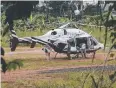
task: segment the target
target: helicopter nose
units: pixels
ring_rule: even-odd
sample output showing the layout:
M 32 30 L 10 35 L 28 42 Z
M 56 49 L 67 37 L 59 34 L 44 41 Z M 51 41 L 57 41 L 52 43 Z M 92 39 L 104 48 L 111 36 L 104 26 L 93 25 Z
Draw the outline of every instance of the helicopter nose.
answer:
M 100 49 L 104 49 L 104 45 L 100 43 Z

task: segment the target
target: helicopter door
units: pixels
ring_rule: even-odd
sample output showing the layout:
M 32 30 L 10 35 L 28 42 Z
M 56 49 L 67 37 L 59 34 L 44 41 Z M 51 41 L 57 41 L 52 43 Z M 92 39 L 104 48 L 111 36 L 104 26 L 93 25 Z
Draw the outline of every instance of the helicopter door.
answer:
M 98 44 L 96 40 L 92 37 L 91 36 L 88 40 L 89 49 L 95 49 L 95 48 L 97 45 Z
M 69 40 L 70 46 L 70 51 L 72 52 L 76 52 L 77 51 L 76 47 L 76 43 L 75 39 L 71 39 Z
M 82 47 L 80 46 L 84 43 L 86 46 L 86 50 L 88 48 L 87 39 L 86 37 L 81 37 L 83 38 L 76 38 L 76 45 L 77 49 Z

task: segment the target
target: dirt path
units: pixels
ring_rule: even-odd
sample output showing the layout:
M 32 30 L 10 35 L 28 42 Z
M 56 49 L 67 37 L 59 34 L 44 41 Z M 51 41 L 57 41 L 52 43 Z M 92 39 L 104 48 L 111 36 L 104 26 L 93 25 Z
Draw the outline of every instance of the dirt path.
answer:
M 102 70 L 103 66 L 102 65 L 96 66 L 98 65 L 90 65 L 84 66 L 80 65 L 82 66 L 76 66 L 68 67 L 64 66 L 66 67 L 61 66 L 57 68 L 52 67 L 48 67 L 43 69 L 44 68 L 37 70 L 19 70 L 8 72 L 4 73 L 6 74 L 1 73 L 1 78 L 2 82 L 9 82 L 14 81 L 18 79 L 23 79 L 27 78 L 25 79 L 31 78 L 37 75 L 47 73 L 47 74 L 50 73 L 56 73 L 67 72 L 71 72 L 78 71 L 76 72 L 81 71 L 90 71 L 91 69 L 98 70 Z M 40 49 L 27 49 L 23 48 L 25 49 L 16 50 L 16 52 L 8 52 L 4 55 L 8 56 L 10 55 L 25 54 L 33 54 L 31 55 L 38 54 L 45 55 L 43 51 Z M 96 59 L 104 59 L 106 54 L 102 53 L 97 53 L 96 56 L 95 60 Z M 116 66 L 110 65 L 112 66 L 108 66 L 104 69 L 107 70 L 116 70 Z M 87 59 L 81 59 L 83 58 L 79 59 L 81 58 L 77 59 L 79 61 L 87 61 Z M 66 55 L 59 55 L 56 57 L 60 57 L 61 58 L 65 56 Z M 65 61 L 61 59 L 59 59 L 62 61 Z M 75 61 L 75 60 L 71 60 L 71 61 Z M 56 60 L 58 60 L 57 58 Z
M 12 82 L 17 80 L 18 79 L 24 79 L 33 78 L 35 76 L 43 74 L 50 74 L 57 73 L 72 72 L 87 71 L 93 71 L 91 70 L 98 71 L 99 71 L 103 69 L 104 68 L 104 70 L 109 71 L 116 71 L 116 65 L 109 65 L 105 67 L 105 69 L 103 65 L 97 65 L 99 66 L 95 65 L 92 65 L 88 66 L 79 66 L 71 67 L 67 67 L 63 68 L 65 67 L 61 68 L 62 67 L 58 68 L 51 68 L 36 70 L 22 70 L 24 71 L 18 70 L 10 72 L 6 72 L 4 75 L 2 72 L 1 77 L 2 82 Z
M 35 54 L 39 56 L 40 55 L 44 55 L 45 57 L 45 54 L 42 50 L 41 48 L 35 49 L 37 48 L 30 49 L 32 48 L 25 48 L 27 49 L 23 48 L 17 48 L 19 49 L 13 52 L 7 52 L 5 55 L 5 56 L 9 56 L 23 54 L 34 55 Z M 104 59 L 106 55 L 106 53 L 100 52 L 96 54 L 95 59 Z M 58 58 L 66 57 L 66 55 L 64 54 L 58 54 L 57 57 Z M 54 52 L 51 53 L 52 58 L 54 58 L 53 55 L 54 57 L 56 53 Z M 92 56 L 92 54 L 88 54 L 88 58 L 91 58 Z M 78 60 L 83 58 L 76 58 L 74 59 L 78 59 Z

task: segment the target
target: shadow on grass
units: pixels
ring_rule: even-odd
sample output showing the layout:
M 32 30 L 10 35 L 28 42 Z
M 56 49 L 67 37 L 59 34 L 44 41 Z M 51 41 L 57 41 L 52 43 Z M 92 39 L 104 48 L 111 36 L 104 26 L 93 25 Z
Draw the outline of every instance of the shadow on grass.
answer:
M 33 58 L 30 58 L 26 59 L 20 59 L 24 62 L 35 62 L 44 61 L 46 59 L 40 58 L 35 58 L 37 59 Z
M 91 59 L 92 61 L 93 58 L 89 56 L 85 57 L 87 58 L 79 57 L 72 57 L 72 59 L 71 59 L 66 56 L 67 57 L 57 57 L 54 59 L 52 60 L 86 60 Z M 96 59 L 95 57 L 94 59 Z
M 67 56 L 61 55 L 62 56 L 58 55 L 55 59 L 54 56 L 51 56 L 51 60 L 50 61 L 56 61 L 54 62 L 59 61 L 75 61 L 73 60 L 79 61 L 77 60 L 81 61 L 82 59 L 82 61 L 87 60 L 92 60 L 92 57 L 91 56 L 87 56 L 87 58 L 82 58 L 84 57 L 80 56 L 78 58 L 76 57 L 71 58 L 73 59 L 69 59 Z M 47 57 L 36 57 L 38 58 L 34 57 L 30 57 L 32 58 L 27 58 L 23 59 L 25 58 L 19 60 L 22 60 L 24 62 L 31 62 L 29 63 L 34 62 L 41 62 L 46 61 L 44 62 L 48 61 L 46 58 Z M 95 57 L 94 60 L 96 59 Z

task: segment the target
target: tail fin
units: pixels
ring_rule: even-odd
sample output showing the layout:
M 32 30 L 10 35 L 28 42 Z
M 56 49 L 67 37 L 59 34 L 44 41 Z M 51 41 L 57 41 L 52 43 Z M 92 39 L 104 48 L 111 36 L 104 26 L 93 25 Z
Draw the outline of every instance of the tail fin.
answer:
M 10 43 L 11 51 L 15 51 L 16 48 L 19 42 L 18 37 L 16 35 L 12 34 L 10 39 Z

